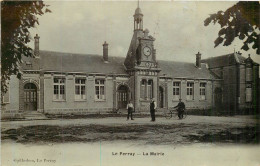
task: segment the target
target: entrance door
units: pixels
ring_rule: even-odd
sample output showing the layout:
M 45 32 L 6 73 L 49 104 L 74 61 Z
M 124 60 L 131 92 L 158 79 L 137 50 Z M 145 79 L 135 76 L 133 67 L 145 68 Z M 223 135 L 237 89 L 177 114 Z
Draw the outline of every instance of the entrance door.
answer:
M 37 88 L 35 84 L 31 83 L 27 83 L 26 85 L 25 83 L 24 90 L 24 110 L 28 110 L 32 111 L 33 110 L 37 110 Z
M 164 104 L 163 105 L 164 97 L 163 88 L 161 87 L 159 87 L 159 107 L 162 108 L 163 108 Z
M 119 110 L 121 108 L 126 108 L 128 99 L 128 94 L 127 92 L 128 88 L 126 86 L 122 85 L 118 88 L 117 95 L 118 106 Z

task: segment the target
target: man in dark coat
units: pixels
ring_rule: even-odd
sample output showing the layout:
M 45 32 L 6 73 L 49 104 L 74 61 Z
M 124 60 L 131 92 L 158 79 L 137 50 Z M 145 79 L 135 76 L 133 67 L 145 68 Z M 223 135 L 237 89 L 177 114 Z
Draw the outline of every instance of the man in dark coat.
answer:
M 152 99 L 150 105 L 150 111 L 151 117 L 151 121 L 155 121 L 155 110 L 157 106 L 155 101 L 153 100 L 155 99 Z
M 129 101 L 129 103 L 127 105 L 128 114 L 127 117 L 127 121 L 129 118 L 129 114 L 131 116 L 131 120 L 135 120 L 133 118 L 132 112 L 133 114 L 134 108 L 134 107 L 131 101 Z
M 179 99 L 179 101 L 178 105 L 173 108 L 177 108 L 179 120 L 180 119 L 184 118 L 183 117 L 183 113 L 185 109 L 185 105 L 183 101 L 182 103 L 182 99 Z

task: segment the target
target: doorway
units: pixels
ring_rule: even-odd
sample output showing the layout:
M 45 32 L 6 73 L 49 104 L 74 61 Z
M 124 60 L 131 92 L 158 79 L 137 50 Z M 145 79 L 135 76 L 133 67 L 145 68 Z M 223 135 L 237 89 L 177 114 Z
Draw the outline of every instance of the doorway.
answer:
M 163 108 L 164 106 L 164 91 L 162 87 L 159 87 L 159 108 Z
M 35 84 L 31 83 L 27 83 L 26 85 L 25 83 L 24 90 L 24 110 L 27 111 L 36 111 L 37 109 L 37 88 Z
M 117 105 L 119 109 L 124 108 L 128 107 L 127 106 L 128 98 L 128 90 L 127 86 L 123 85 L 119 86 L 119 87 L 117 91 L 117 103 L 118 101 Z

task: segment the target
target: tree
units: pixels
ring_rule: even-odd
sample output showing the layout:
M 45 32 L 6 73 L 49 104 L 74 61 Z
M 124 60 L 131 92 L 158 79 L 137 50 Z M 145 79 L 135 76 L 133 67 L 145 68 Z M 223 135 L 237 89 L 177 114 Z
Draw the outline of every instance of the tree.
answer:
M 216 48 L 219 44 L 223 43 L 223 46 L 228 46 L 232 43 L 235 38 L 238 38 L 243 41 L 243 46 L 240 48 L 246 51 L 250 49 L 248 45 L 252 43 L 252 48 L 257 50 L 256 51 L 256 52 L 259 56 L 260 52 L 259 48 L 260 42 L 259 40 L 260 36 L 259 32 L 260 28 L 259 22 L 260 20 L 259 15 L 259 8 L 260 4 L 258 1 L 254 2 L 250 1 L 252 2 L 242 1 L 244 2 L 240 2 L 236 3 L 233 7 L 228 8 L 225 12 L 221 11 L 216 12 L 218 13 L 212 14 L 204 21 L 204 25 L 207 26 L 212 22 L 215 24 L 217 23 L 220 24 L 221 28 L 219 32 L 218 33 L 218 37 L 215 41 L 215 46 Z
M 43 1 L 2 1 L 1 4 L 1 46 L 2 50 L 1 55 L 1 92 L 5 93 L 7 90 L 7 83 L 9 79 L 10 81 L 10 76 L 14 74 L 20 79 L 21 77 L 21 72 L 19 68 L 19 64 L 22 63 L 22 57 L 25 56 L 29 57 L 33 57 L 33 50 L 27 45 L 31 40 L 32 38 L 30 34 L 29 29 L 35 27 L 35 25 L 39 23 L 37 15 L 43 15 L 44 13 L 51 12 L 47 7 L 49 5 L 45 5 Z

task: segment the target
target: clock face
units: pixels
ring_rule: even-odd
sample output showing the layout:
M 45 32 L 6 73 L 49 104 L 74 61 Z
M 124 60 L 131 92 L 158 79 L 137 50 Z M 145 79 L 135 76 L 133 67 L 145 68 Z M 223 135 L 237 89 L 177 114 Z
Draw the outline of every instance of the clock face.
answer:
M 150 56 L 151 54 L 151 48 L 146 46 L 146 47 L 143 48 L 143 52 L 145 56 Z

